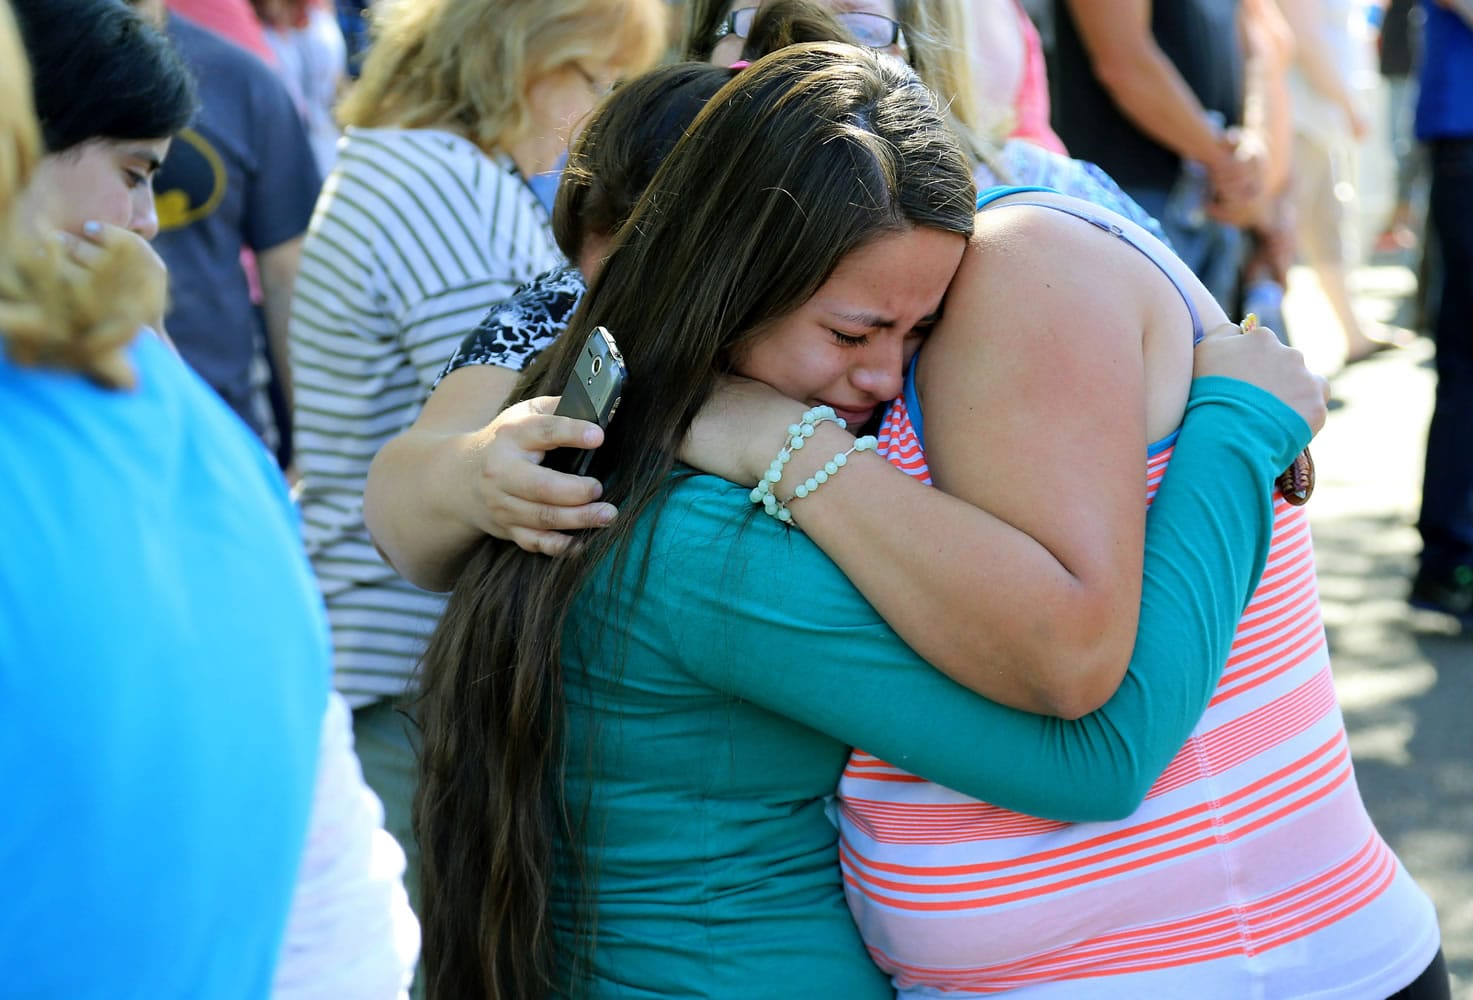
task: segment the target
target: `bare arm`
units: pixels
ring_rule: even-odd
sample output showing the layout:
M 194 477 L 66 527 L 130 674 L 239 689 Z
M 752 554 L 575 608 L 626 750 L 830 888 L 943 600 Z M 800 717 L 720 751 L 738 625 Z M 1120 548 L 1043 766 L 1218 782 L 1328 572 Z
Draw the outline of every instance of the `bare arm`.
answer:
M 994 210 L 979 217 L 979 234 L 956 277 L 945 316 L 921 354 L 918 384 L 925 410 L 927 457 L 938 487 L 965 504 L 934 520 L 897 493 L 870 492 L 871 500 L 836 515 L 837 502 L 809 515 L 806 500 L 794 513 L 822 547 L 841 547 L 851 535 L 867 544 L 841 565 L 888 619 L 916 623 L 917 651 L 963 683 L 1005 703 L 1071 719 L 1102 705 L 1119 685 L 1134 643 L 1145 532 L 1144 473 L 1147 442 L 1174 429 L 1185 404 L 1192 363 L 1186 311 L 1150 263 L 1115 238 L 1058 212 L 1025 208 Z M 1057 266 L 1070 256 L 1091 262 L 1088 268 Z M 1152 327 L 1177 334 L 1150 337 Z
M 267 343 L 288 410 L 294 407 L 294 385 L 291 374 L 288 334 L 292 297 L 300 260 L 303 238 L 299 236 L 256 254 L 262 291 Z
M 1127 118 L 1149 136 L 1185 158 L 1201 162 L 1215 170 L 1232 157 L 1231 147 L 1222 133 L 1207 118 L 1199 100 L 1168 57 L 1162 52 L 1151 33 L 1151 0 L 1120 0 L 1106 4 L 1095 0 L 1068 0 L 1068 7 L 1098 79 Z
M 928 452 L 942 492 L 905 477 L 874 454 L 859 455 L 810 497 L 790 503 L 794 517 L 916 651 L 952 678 L 996 701 L 1039 714 L 1076 717 L 1102 704 L 1118 686 L 1136 635 L 1145 526 L 1144 445 L 1173 428 L 1184 405 L 1192 362 L 1185 311 L 1174 291 L 1141 255 L 1087 224 L 1043 209 L 1003 221 L 986 212 L 953 287 L 946 317 L 921 356 Z M 687 456 L 696 466 L 751 483 L 767 467 L 783 427 L 802 407 L 764 408 L 761 388 L 747 385 L 727 395 L 693 429 Z M 1323 385 L 1303 370 L 1302 361 L 1259 342 L 1259 362 L 1281 364 L 1290 378 L 1270 389 L 1281 395 L 1309 386 L 1294 403 L 1313 426 L 1323 419 Z M 787 467 L 794 482 L 853 441 L 848 434 L 825 423 Z M 1195 286 L 1197 306 L 1209 325 L 1223 317 L 1204 290 Z M 723 463 L 722 444 L 740 454 L 740 475 Z M 1090 268 L 1059 268 L 1059 259 L 1089 260 Z
M 561 446 L 596 447 L 603 439 L 596 425 L 552 415 L 557 397 L 540 397 L 501 411 L 518 374 L 495 365 L 471 365 L 449 372 L 432 394 L 412 426 L 383 446 L 371 463 L 364 496 L 364 519 L 377 546 L 396 571 L 416 585 L 431 590 L 449 590 L 479 541 L 488 534 L 514 541 L 525 550 L 560 553 L 572 539 L 564 531 L 607 524 L 615 512 L 610 504 L 596 503 L 602 487 L 595 479 L 565 475 L 539 466 L 545 451 Z

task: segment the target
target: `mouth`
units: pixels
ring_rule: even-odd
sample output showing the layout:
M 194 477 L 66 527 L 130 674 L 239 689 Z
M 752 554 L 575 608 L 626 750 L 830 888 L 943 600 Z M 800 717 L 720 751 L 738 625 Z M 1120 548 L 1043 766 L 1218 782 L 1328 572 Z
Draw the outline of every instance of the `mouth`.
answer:
M 849 429 L 856 430 L 867 423 L 875 413 L 877 407 L 872 405 L 866 408 L 857 409 L 843 407 L 820 399 L 820 404 L 829 406 L 835 411 L 836 415 L 844 419 Z

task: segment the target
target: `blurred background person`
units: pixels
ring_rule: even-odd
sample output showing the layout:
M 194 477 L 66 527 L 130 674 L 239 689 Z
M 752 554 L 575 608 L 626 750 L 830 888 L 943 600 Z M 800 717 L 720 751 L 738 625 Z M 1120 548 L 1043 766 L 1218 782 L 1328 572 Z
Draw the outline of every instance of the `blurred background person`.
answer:
M 1426 167 L 1424 150 L 1416 140 L 1414 126 L 1417 89 L 1417 71 L 1421 41 L 1423 15 L 1415 0 L 1383 0 L 1386 4 L 1380 18 L 1377 50 L 1380 74 L 1384 82 L 1390 142 L 1395 165 L 1395 192 L 1392 212 L 1377 237 L 1374 248 L 1378 253 L 1394 253 L 1417 249 L 1421 244 L 1422 204 L 1426 194 Z
M 340 133 L 334 117 L 334 107 L 348 79 L 348 49 L 337 15 L 325 5 L 325 0 L 252 0 L 252 5 L 263 27 L 265 38 L 275 56 L 275 69 L 297 102 L 306 125 L 319 171 L 325 175 L 332 167 Z
M 986 54 L 972 50 L 981 27 L 968 0 L 875 0 L 860 6 L 840 0 L 817 0 L 816 7 L 831 14 L 834 25 L 824 34 L 827 39 L 855 42 L 905 59 L 940 98 L 950 124 L 974 161 L 974 179 L 980 190 L 1002 183 L 1047 186 L 1117 211 L 1159 235 L 1162 228 L 1099 167 L 1054 151 L 1028 137 L 1010 137 L 1013 110 L 1005 106 L 1009 96 L 989 98 L 973 69 Z M 687 12 L 686 58 L 728 66 L 747 53 L 749 38 L 759 12 L 770 5 L 749 0 L 690 0 Z
M 994 108 L 1004 112 L 999 121 L 1002 133 L 1013 138 L 1026 139 L 1057 153 L 1066 154 L 1065 146 L 1050 125 L 1050 95 L 1045 56 L 1039 32 L 1019 0 L 975 0 L 962 6 L 972 23 L 969 31 L 960 31 L 940 41 L 964 48 L 969 52 L 976 90 L 976 99 L 983 108 Z
M 1245 120 L 1256 122 L 1263 140 L 1264 158 L 1263 191 L 1258 215 L 1245 225 L 1246 240 L 1242 270 L 1240 314 L 1253 314 L 1287 343 L 1291 337 L 1283 309 L 1289 271 L 1294 262 L 1296 250 L 1295 221 L 1292 198 L 1289 191 L 1293 157 L 1293 112 L 1288 77 L 1296 49 L 1293 32 L 1275 0 L 1243 0 L 1241 19 L 1247 67 L 1258 76 L 1254 84 L 1244 89 L 1257 103 L 1245 108 Z
M 410 819 L 416 764 L 405 720 L 397 711 L 444 600 L 405 581 L 379 556 L 363 520 L 363 493 L 370 462 L 383 444 L 413 422 L 444 364 L 490 306 L 533 277 L 562 263 L 543 210 L 526 179 L 555 165 L 582 118 L 619 78 L 650 66 L 664 49 L 662 0 L 408 0 L 375 8 L 375 37 L 360 78 L 338 109 L 346 134 L 306 240 L 291 318 L 291 349 L 304 536 L 334 631 L 336 685 L 353 707 L 356 744 L 368 781 L 384 801 L 389 827 L 411 855 L 411 896 L 415 864 Z
M 1118 212 L 1160 236 L 1161 226 L 1095 164 L 1073 158 L 1052 148 L 1057 142 L 1038 135 L 1020 135 L 1005 111 L 1003 118 L 988 110 L 998 108 L 998 98 L 988 98 L 987 84 L 974 75 L 975 66 L 988 60 L 988 50 L 999 43 L 982 39 L 987 27 L 976 22 L 974 6 L 965 0 L 917 0 L 900 6 L 912 20 L 902 23 L 910 39 L 911 61 L 924 82 L 941 98 L 950 122 L 975 162 L 974 180 L 980 192 L 1000 184 L 1046 186 Z M 1015 96 L 1011 114 L 1023 116 Z M 1018 34 L 1017 27 L 998 29 Z M 1048 86 L 1042 77 L 1033 84 Z
M 181 712 L 209 683 L 184 692 L 164 666 L 202 667 L 194 647 L 223 640 L 201 624 L 282 611 L 279 601 L 301 598 L 281 619 L 251 621 L 253 630 L 285 628 L 285 641 L 299 640 L 306 621 L 315 639 L 283 658 L 274 637 L 263 641 L 261 653 L 320 681 L 331 672 L 324 617 L 302 553 L 293 511 L 284 510 L 289 534 L 265 530 L 280 518 L 281 479 L 263 450 L 177 357 L 144 366 L 149 347 L 128 348 L 130 330 L 118 326 L 114 342 L 101 335 L 110 325 L 100 312 L 92 337 L 109 349 L 81 355 L 78 340 L 47 340 L 31 325 L 52 313 L 12 301 L 11 353 L 30 362 L 79 365 L 96 380 L 134 382 L 140 369 L 155 383 L 136 387 L 151 402 L 130 404 L 99 393 L 97 419 L 122 416 L 121 438 L 136 430 L 133 420 L 151 412 L 160 424 L 130 449 L 96 442 L 109 461 L 94 471 L 72 469 L 65 486 L 118 475 L 105 531 L 122 522 L 129 530 L 86 556 L 106 577 L 88 586 L 103 588 L 118 582 L 106 573 L 129 573 L 139 601 L 159 603 L 156 614 L 131 626 L 121 620 L 132 604 L 120 603 L 116 632 L 105 629 L 94 641 L 122 641 L 123 650 L 100 653 L 86 663 L 119 670 L 141 656 L 135 687 L 159 691 L 161 701 L 120 699 L 113 708 L 126 715 L 130 704 L 166 712 L 166 695 L 182 699 Z M 163 308 L 164 269 L 145 241 L 155 229 L 151 176 L 193 111 L 191 77 L 165 40 L 114 0 L 17 0 L 46 147 L 21 202 L 28 237 L 44 260 L 49 236 L 64 253 L 54 292 L 118 305 L 124 320 L 135 302 L 151 303 L 143 322 L 155 326 Z M 279 997 L 390 996 L 407 985 L 417 955 L 418 929 L 401 882 L 405 857 L 382 827 L 382 807 L 362 779 L 352 747 L 349 711 L 339 696 L 329 695 L 320 730 L 305 850 L 293 866 L 295 881 L 271 993 Z M 169 797 L 145 794 L 155 775 L 130 771 L 95 787 L 105 794 L 138 795 L 146 812 Z M 282 690 L 279 678 L 244 655 L 225 660 L 212 653 L 208 664 L 238 671 L 246 689 L 259 673 L 264 698 Z M 237 610 L 194 607 L 196 574 L 209 572 L 212 556 L 227 578 L 239 573 L 238 583 L 204 589 Z M 45 494 L 47 465 L 20 466 L 16 494 L 22 507 Z M 180 969 L 178 995 L 216 995 L 212 980 L 197 969 Z M 85 501 L 63 487 L 50 518 L 86 520 Z M 99 751 L 115 736 L 151 722 L 144 711 L 100 729 Z M 58 644 L 41 656 L 70 670 L 85 643 Z M 141 985 L 125 978 L 115 986 L 164 996 L 176 991 L 144 975 Z M 48 419 L 71 422 L 80 441 L 94 433 L 77 413 L 47 410 Z M 202 894 L 224 889 L 218 871 L 190 870 Z M 7 411 L 18 415 L 59 398 L 38 392 Z M 126 553 L 138 545 L 155 554 L 147 567 L 130 567 Z M 58 785 L 56 802 L 83 802 L 86 788 Z M 187 554 L 171 551 L 180 538 L 204 551 L 197 566 Z M 264 578 L 283 594 L 264 599 L 254 590 Z M 0 572 L 20 587 L 25 567 L 19 563 Z M 240 558 L 260 558 L 262 572 L 240 572 Z M 159 479 L 145 495 L 129 475 Z M 20 838 L 58 836 L 40 823 Z M 157 628 L 140 649 L 135 628 Z M 265 797 L 247 808 L 270 810 L 279 802 Z M 78 988 L 82 995 L 116 995 L 117 990 Z M 290 805 L 295 786 L 282 787 L 280 804 Z M 196 475 L 176 467 L 180 461 L 204 466 Z M 158 879 L 162 894 L 178 894 L 167 878 Z M 28 615 L 25 598 L 5 604 Z M 270 496 L 263 510 L 241 505 Z M 169 519 L 168 527 L 153 525 L 153 512 Z M 163 862 L 173 872 L 188 854 Z M 194 805 L 175 802 L 172 808 L 187 815 Z M 118 289 L 112 282 L 125 279 L 139 288 Z M 220 737 L 238 740 L 234 728 L 223 728 Z M 211 753 L 210 735 L 196 749 Z M 76 848 L 62 837 L 57 850 Z
M 274 64 L 275 55 L 251 6 L 251 0 L 166 0 L 168 9 L 201 27 L 246 49 L 270 65 Z
M 286 341 L 290 303 L 303 239 L 321 181 L 302 120 L 285 86 L 261 60 L 165 8 L 163 0 L 131 0 L 137 8 L 165 30 L 200 83 L 201 114 L 179 137 L 156 181 L 161 231 L 155 245 L 171 272 L 172 290 L 168 322 L 180 352 L 250 427 L 276 447 L 283 468 L 291 461 L 290 387 Z M 259 277 L 259 296 L 252 295 L 252 277 Z
M 163 277 L 143 245 L 150 173 L 135 152 L 161 154 L 195 108 L 189 75 L 160 36 L 119 3 L 36 0 L 26 6 L 28 30 L 66 40 L 89 32 L 102 46 L 36 46 L 38 74 L 79 73 L 93 99 L 47 123 L 46 147 L 56 159 L 38 176 L 41 137 L 31 110 L 31 84 L 6 3 L 0 7 L 0 243 L 0 467 L 8 470 L 0 516 L 13 529 L 0 559 L 0 766 L 6 801 L 0 861 L 11 877 L 0 929 L 8 995 L 265 997 L 271 989 L 306 839 L 327 689 L 327 627 L 299 546 L 294 514 L 280 475 L 262 447 L 158 338 L 138 332 L 163 309 Z M 17 197 L 33 181 L 64 185 L 89 199 L 96 242 L 43 239 L 72 222 L 40 211 L 65 203 L 46 194 L 21 213 Z M 85 121 L 106 137 L 68 147 L 67 134 Z
M 1423 546 L 1410 595 L 1414 606 L 1457 616 L 1466 633 L 1473 629 L 1473 271 L 1473 75 L 1473 0 L 1422 0 L 1427 20 L 1416 117 L 1416 137 L 1428 144 L 1431 176 L 1429 226 L 1441 257 L 1443 271 L 1435 325 L 1437 383 L 1434 408 L 1428 432 L 1422 503 L 1418 523 Z
M 1163 227 L 1173 248 L 1220 302 L 1231 308 L 1236 301 L 1242 255 L 1242 228 L 1260 213 L 1265 167 L 1262 137 L 1252 128 L 1244 128 L 1244 110 L 1260 100 L 1245 85 L 1258 83 L 1258 73 L 1245 71 L 1240 0 L 1133 0 L 1109 5 L 1086 0 L 1054 0 L 1055 58 L 1050 70 L 1053 87 L 1053 125 L 1072 154 L 1098 164 Z
M 1353 20 L 1366 17 L 1365 5 L 1357 0 L 1277 0 L 1296 38 L 1295 58 L 1289 76 L 1295 134 L 1291 191 L 1294 204 L 1298 252 L 1313 273 L 1344 335 L 1344 365 L 1354 364 L 1402 343 L 1385 330 L 1367 328 L 1353 310 L 1348 272 L 1359 262 L 1355 236 L 1349 231 L 1357 199 L 1354 163 L 1357 147 L 1370 131 L 1360 89 L 1371 73 L 1373 51 Z

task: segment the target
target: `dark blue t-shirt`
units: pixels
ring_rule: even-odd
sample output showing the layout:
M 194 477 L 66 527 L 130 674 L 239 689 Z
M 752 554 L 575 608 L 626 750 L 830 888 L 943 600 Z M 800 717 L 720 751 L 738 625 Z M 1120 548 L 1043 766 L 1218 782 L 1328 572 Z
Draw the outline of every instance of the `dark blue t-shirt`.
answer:
M 284 85 L 258 57 L 178 16 L 169 15 L 168 34 L 197 78 L 201 105 L 199 118 L 176 138 L 155 182 L 160 230 L 155 246 L 169 269 L 171 308 L 165 324 L 182 355 L 245 421 L 259 429 L 252 408 L 251 367 L 262 331 L 241 259 L 243 248 L 263 252 L 304 234 L 322 183 L 305 127 Z
M 282 478 L 262 445 L 182 362 L 149 333 L 129 351 L 140 380 L 135 392 L 102 390 L 76 375 L 19 369 L 0 357 L 0 524 L 5 525 L 0 561 L 0 871 L 7 891 L 0 912 L 0 994 L 9 997 L 124 998 L 261 998 L 269 995 L 305 838 L 331 663 L 325 617 Z

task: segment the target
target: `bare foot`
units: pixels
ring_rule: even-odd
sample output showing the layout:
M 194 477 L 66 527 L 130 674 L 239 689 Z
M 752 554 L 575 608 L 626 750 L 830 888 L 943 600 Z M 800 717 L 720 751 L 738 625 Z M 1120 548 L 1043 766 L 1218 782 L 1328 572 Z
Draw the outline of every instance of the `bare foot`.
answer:
M 1347 368 L 1384 352 L 1409 347 L 1417 337 L 1412 331 L 1390 325 L 1380 325 L 1371 332 L 1361 334 L 1358 343 L 1348 349 L 1342 366 Z

